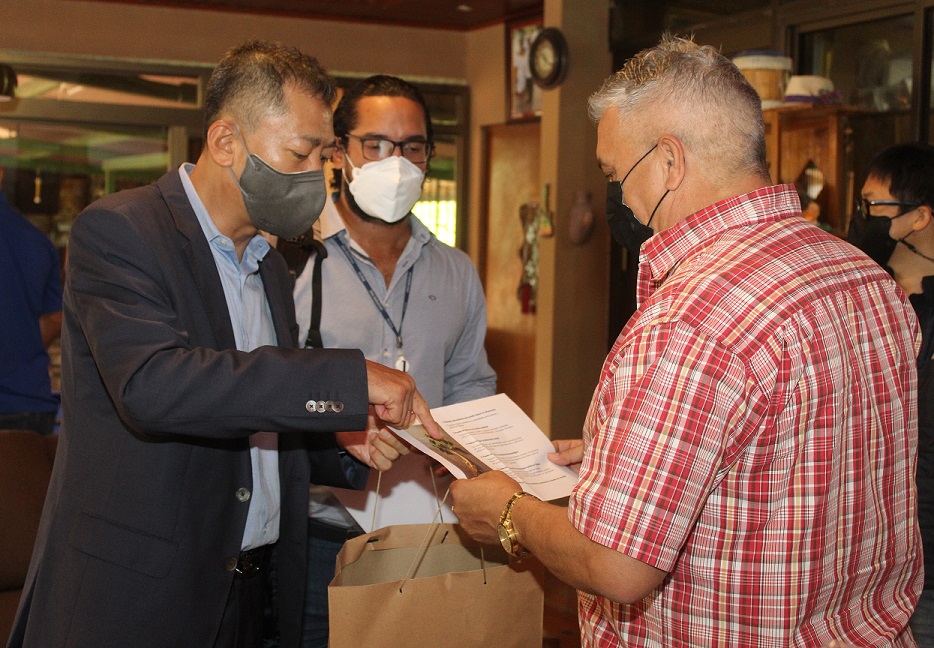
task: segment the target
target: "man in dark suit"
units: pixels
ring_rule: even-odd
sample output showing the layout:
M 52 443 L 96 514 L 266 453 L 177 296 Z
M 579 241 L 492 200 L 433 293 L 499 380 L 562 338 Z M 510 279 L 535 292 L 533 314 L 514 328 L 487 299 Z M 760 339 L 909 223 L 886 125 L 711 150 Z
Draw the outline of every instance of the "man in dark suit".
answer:
M 305 434 L 365 428 L 368 411 L 395 427 L 407 427 L 417 415 L 435 429 L 426 405 L 408 375 L 366 361 L 358 350 L 300 350 L 285 261 L 261 238 L 260 229 L 288 237 L 307 229 L 319 212 L 325 191 L 321 167 L 334 142 L 330 106 L 336 88 L 315 60 L 291 48 L 254 41 L 230 51 L 212 75 L 205 94 L 205 145 L 198 162 L 168 173 L 154 185 L 109 196 L 90 206 L 75 222 L 71 235 L 64 303 L 62 436 L 30 570 L 9 646 L 115 646 L 119 647 L 256 646 L 262 641 L 263 608 L 271 608 L 282 646 L 298 646 L 305 584 L 308 483 L 360 484 L 360 466 L 336 445 L 333 434 Z M 378 453 L 392 460 L 402 448 L 396 440 L 365 435 L 345 450 L 371 466 Z M 267 606 L 265 579 L 271 559 L 277 564 L 276 604 Z

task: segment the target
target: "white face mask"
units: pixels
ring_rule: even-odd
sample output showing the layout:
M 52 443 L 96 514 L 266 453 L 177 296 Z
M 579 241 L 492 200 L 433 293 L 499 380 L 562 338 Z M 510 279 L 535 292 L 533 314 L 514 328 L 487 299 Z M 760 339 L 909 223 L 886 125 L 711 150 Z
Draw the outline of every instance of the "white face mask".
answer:
M 353 171 L 353 178 L 347 185 L 356 203 L 366 214 L 390 223 L 395 223 L 406 217 L 421 195 L 424 173 L 418 166 L 401 156 L 390 156 L 382 160 L 365 163 L 361 168 L 355 167 L 347 155 L 347 159 Z

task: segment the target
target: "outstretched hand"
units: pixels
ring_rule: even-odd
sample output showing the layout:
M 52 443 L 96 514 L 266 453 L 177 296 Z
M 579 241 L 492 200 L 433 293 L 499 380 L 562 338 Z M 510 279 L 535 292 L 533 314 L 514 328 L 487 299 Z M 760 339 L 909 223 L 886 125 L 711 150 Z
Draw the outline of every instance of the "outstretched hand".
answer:
M 429 435 L 439 440 L 444 437 L 430 413 L 428 405 L 416 388 L 415 382 L 410 375 L 368 360 L 366 361 L 369 402 L 373 406 L 376 417 L 392 427 L 406 429 L 418 420 L 422 424 Z

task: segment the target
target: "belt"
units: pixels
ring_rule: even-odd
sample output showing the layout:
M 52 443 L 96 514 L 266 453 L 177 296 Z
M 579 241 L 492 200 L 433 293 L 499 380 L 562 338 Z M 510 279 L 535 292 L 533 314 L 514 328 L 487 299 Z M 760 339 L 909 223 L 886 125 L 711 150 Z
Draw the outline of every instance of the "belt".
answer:
M 240 552 L 234 570 L 236 578 L 251 578 L 257 575 L 268 562 L 268 557 L 272 549 L 272 545 L 265 545 L 260 547 L 245 551 Z
M 308 524 L 308 535 L 311 537 L 325 540 L 330 542 L 342 544 L 349 539 L 362 535 L 362 532 L 356 529 L 339 527 L 329 524 L 320 522 L 309 517 Z

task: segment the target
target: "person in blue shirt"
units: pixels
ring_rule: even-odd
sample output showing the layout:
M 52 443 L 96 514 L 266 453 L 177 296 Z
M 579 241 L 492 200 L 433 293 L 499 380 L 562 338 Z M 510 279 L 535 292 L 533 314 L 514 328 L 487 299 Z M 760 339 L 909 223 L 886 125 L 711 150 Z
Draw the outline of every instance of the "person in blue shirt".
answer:
M 4 284 L 0 291 L 0 320 L 3 324 L 0 334 L 0 429 L 30 429 L 43 434 L 53 433 L 58 407 L 58 396 L 52 392 L 49 371 L 50 360 L 47 348 L 60 335 L 62 323 L 62 294 L 59 255 L 51 240 L 12 207 L 0 190 L 0 275 Z M 0 168 L 0 183 L 4 172 Z

